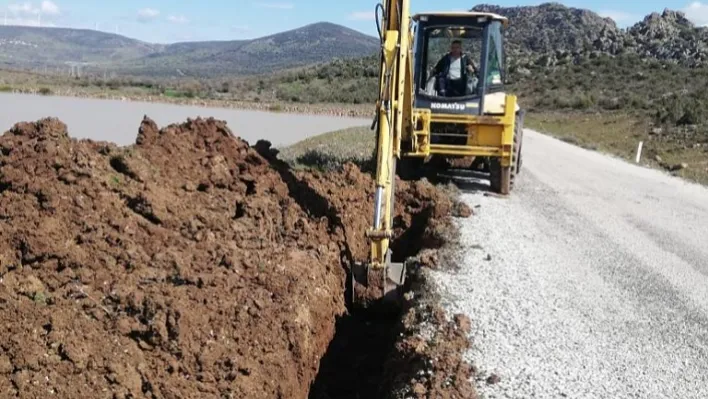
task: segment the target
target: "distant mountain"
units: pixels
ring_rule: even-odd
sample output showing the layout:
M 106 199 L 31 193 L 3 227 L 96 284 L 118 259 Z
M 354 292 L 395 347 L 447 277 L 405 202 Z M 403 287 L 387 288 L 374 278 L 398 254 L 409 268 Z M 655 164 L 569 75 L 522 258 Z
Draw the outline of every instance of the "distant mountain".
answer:
M 640 56 L 651 57 L 663 60 L 673 60 L 689 66 L 704 65 L 708 63 L 708 28 L 697 27 L 687 19 L 684 13 L 666 9 L 661 14 L 653 13 L 645 17 L 643 21 L 639 22 L 629 29 L 628 34 L 631 38 L 631 45 Z
M 63 65 L 67 62 L 87 62 L 104 64 L 142 57 L 161 50 L 163 46 L 142 42 L 137 40 L 114 34 L 82 29 L 54 28 L 43 28 L 16 26 L 0 26 L 0 65 L 23 68 L 31 68 Z
M 149 44 L 117 35 L 87 30 L 50 28 L 14 27 L 0 27 L 0 65 L 28 68 L 63 65 L 66 61 L 94 63 L 102 68 L 123 73 L 150 76 L 210 76 L 259 74 L 342 58 L 366 56 L 375 52 L 379 45 L 378 39 L 336 24 L 321 22 L 285 32 L 251 40 L 227 41 L 189 42 L 167 45 Z
M 520 64 L 539 63 L 550 66 L 560 63 L 575 62 L 582 57 L 603 55 L 635 54 L 648 59 L 657 59 L 692 67 L 708 63 L 708 29 L 697 27 L 681 12 L 666 9 L 661 13 L 653 13 L 627 30 L 620 29 L 612 19 L 603 17 L 590 10 L 569 7 L 556 3 L 545 3 L 537 6 L 507 7 L 485 4 L 475 6 L 472 10 L 498 13 L 509 18 L 510 25 L 505 34 L 507 50 L 514 63 Z
M 152 54 L 137 61 L 120 65 L 124 69 L 142 75 L 202 75 L 214 76 L 232 74 L 258 74 L 316 63 L 329 61 L 335 58 L 345 58 L 365 56 L 374 53 L 379 45 L 378 39 L 336 24 L 322 22 L 309 25 L 296 29 L 252 40 L 213 42 L 180 43 L 167 46 L 163 51 Z

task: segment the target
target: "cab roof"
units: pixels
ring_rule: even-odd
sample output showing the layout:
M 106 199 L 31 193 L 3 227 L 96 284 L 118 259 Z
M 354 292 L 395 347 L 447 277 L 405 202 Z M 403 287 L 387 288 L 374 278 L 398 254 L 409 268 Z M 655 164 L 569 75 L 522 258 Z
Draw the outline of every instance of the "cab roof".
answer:
M 480 12 L 475 12 L 471 11 L 469 12 L 429 12 L 417 13 L 412 17 L 414 21 L 418 21 L 421 17 L 425 16 L 448 17 L 476 18 L 481 17 L 487 17 L 493 20 L 501 21 L 504 26 L 508 26 L 508 19 L 505 17 L 494 13 Z

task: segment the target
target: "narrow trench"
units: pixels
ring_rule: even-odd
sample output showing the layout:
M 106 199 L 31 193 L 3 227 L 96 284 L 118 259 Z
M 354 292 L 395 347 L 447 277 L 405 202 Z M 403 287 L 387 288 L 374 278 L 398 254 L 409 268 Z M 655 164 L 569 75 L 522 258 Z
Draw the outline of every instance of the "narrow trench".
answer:
M 396 315 L 384 314 L 374 311 L 354 312 L 348 303 L 349 312 L 337 320 L 335 326 L 335 335 L 320 363 L 320 368 L 315 380 L 310 386 L 309 399 L 368 399 L 387 398 L 391 388 L 389 380 L 395 375 L 385 368 L 387 360 L 394 354 L 401 320 L 407 309 L 403 309 Z M 288 186 L 292 198 L 316 217 L 327 217 L 332 225 L 342 226 L 342 222 L 326 200 L 296 177 L 285 163 L 277 159 L 270 151 L 268 145 L 259 142 L 255 146 L 259 153 L 264 156 L 279 173 Z M 410 226 L 391 245 L 394 262 L 402 262 L 406 259 L 417 254 L 425 244 L 424 232 L 432 213 L 430 209 L 413 216 Z M 351 259 L 351 254 L 345 246 L 343 250 L 343 259 Z M 409 275 L 404 289 L 409 290 L 413 281 Z M 394 225 L 402 225 L 400 218 L 395 218 Z M 342 268 L 348 269 L 348 265 L 343 263 Z M 349 287 L 345 295 L 349 297 Z
M 324 357 L 321 359 L 319 372 L 310 389 L 309 399 L 339 399 L 388 398 L 391 388 L 389 380 L 396 374 L 385 368 L 387 361 L 395 352 L 401 318 L 405 313 L 405 308 L 399 313 L 393 316 L 380 314 L 374 311 L 364 313 L 351 311 L 337 320 L 335 334 Z M 423 234 L 429 217 L 429 212 L 425 212 L 414 217 L 410 227 L 397 239 L 392 244 L 393 262 L 401 262 L 411 256 L 415 256 L 422 247 Z M 412 281 L 409 275 L 405 288 L 406 292 L 410 287 Z

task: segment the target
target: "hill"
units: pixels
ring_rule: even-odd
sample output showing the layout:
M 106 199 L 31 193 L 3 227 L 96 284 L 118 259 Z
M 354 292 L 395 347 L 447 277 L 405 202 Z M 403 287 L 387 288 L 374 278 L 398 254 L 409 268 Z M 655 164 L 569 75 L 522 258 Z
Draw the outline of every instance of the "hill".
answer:
M 50 67 L 64 67 L 66 62 L 86 62 L 94 64 L 85 68 L 86 72 L 108 70 L 117 73 L 157 77 L 186 76 L 210 77 L 243 74 L 264 73 L 316 63 L 329 61 L 336 58 L 360 57 L 374 53 L 378 46 L 378 39 L 336 24 L 322 22 L 252 40 L 226 41 L 189 42 L 166 45 L 150 44 L 115 34 L 77 29 L 0 26 L 0 66 L 27 69 Z
M 476 6 L 471 10 L 496 13 L 508 17 L 511 25 L 505 30 L 505 35 L 508 53 L 516 55 L 523 54 L 529 56 L 553 53 L 593 51 L 597 50 L 612 53 L 618 53 L 623 47 L 621 30 L 617 27 L 614 21 L 608 18 L 603 18 L 590 10 L 568 7 L 555 3 L 546 3 L 538 6 L 512 7 L 503 7 L 485 4 Z
M 348 58 L 365 56 L 374 53 L 379 45 L 378 39 L 336 24 L 320 22 L 292 30 L 251 40 L 215 42 L 179 43 L 167 46 L 164 50 L 135 61 L 121 63 L 121 69 L 135 74 L 149 76 L 181 75 L 218 76 L 233 74 L 243 74 L 266 73 L 311 64 L 329 61 L 335 58 Z
M 645 59 L 656 59 L 691 67 L 701 66 L 708 62 L 708 29 L 697 27 L 687 19 L 684 13 L 667 9 L 660 13 L 653 13 L 627 30 L 620 30 L 612 19 L 602 17 L 593 11 L 565 6 L 557 3 L 546 3 L 538 6 L 512 7 L 503 7 L 485 4 L 476 6 L 472 10 L 498 13 L 509 18 L 510 25 L 506 32 L 507 50 L 515 65 L 524 65 L 540 63 L 550 67 L 559 63 L 575 62 L 584 57 L 595 57 L 601 54 L 613 56 L 637 54 Z
M 66 62 L 84 62 L 100 64 L 107 64 L 142 57 L 161 50 L 162 46 L 143 42 L 115 34 L 82 29 L 11 26 L 0 26 L 0 66 L 11 67 L 25 69 L 64 66 Z

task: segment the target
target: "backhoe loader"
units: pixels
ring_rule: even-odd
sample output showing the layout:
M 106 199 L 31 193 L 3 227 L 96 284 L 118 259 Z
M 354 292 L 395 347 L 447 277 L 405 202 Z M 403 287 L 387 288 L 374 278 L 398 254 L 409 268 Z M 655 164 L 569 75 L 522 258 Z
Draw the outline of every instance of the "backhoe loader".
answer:
M 410 0 L 386 0 L 376 6 L 376 22 L 381 44 L 379 96 L 375 106 L 377 111 L 371 130 L 377 130 L 375 191 L 372 227 L 365 233 L 371 245 L 368 263 L 352 265 L 352 280 L 353 304 L 367 308 L 376 302 L 399 299 L 406 276 L 405 263 L 392 262 L 391 246 L 396 175 L 408 179 L 421 177 L 425 166 L 436 157 L 481 157 L 487 165 L 491 190 L 503 195 L 509 194 L 521 165 L 523 112 L 518 105 L 516 96 L 504 92 L 505 75 L 502 30 L 508 23 L 507 18 L 493 13 L 473 12 L 437 12 L 410 14 Z M 454 91 L 445 85 L 450 77 L 459 78 L 458 74 L 446 75 L 451 68 L 436 68 L 454 41 L 466 55 L 470 66 L 466 81 Z M 468 61 L 452 65 L 465 67 Z

